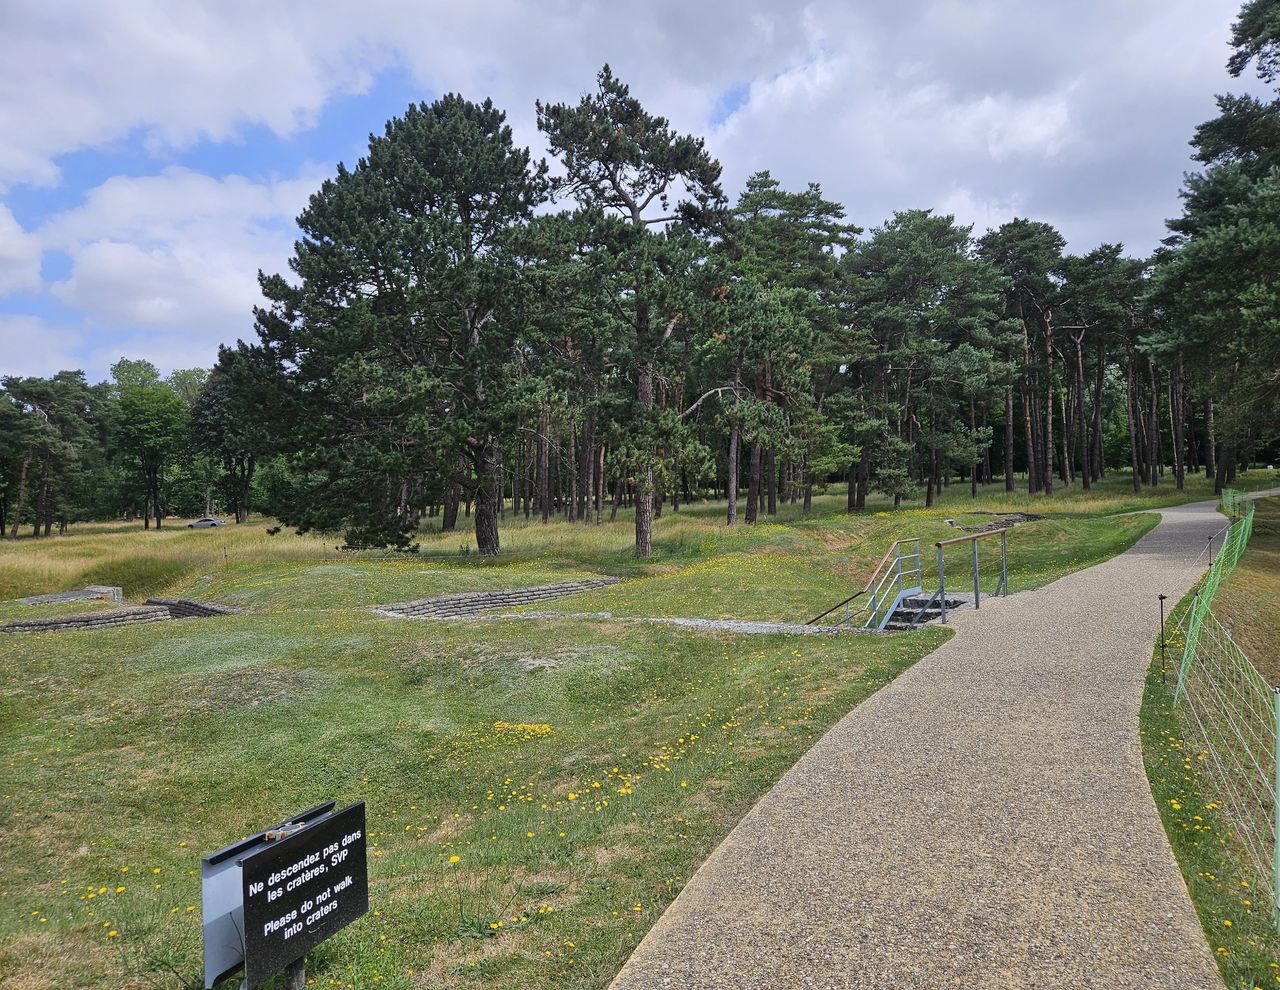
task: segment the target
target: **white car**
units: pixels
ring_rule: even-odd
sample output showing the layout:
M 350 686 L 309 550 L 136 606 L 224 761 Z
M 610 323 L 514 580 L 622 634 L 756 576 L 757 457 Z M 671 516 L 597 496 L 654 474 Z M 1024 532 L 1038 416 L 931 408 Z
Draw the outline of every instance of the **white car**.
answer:
M 225 520 L 209 517 L 205 517 L 187 524 L 187 528 L 208 528 L 226 525 Z

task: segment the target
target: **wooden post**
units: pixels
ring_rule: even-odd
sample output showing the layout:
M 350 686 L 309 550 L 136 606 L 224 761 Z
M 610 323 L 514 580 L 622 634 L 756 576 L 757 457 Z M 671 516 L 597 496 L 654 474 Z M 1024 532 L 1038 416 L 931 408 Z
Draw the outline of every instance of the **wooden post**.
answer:
M 285 985 L 284 990 L 305 990 L 306 985 L 305 966 L 305 957 L 287 966 L 285 970 Z

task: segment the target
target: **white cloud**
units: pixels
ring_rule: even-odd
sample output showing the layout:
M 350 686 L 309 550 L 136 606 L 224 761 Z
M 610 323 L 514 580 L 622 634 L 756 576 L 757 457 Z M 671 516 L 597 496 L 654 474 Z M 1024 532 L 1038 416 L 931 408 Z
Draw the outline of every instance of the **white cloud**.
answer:
M 6 205 L 0 202 L 0 295 L 17 292 L 40 290 L 41 251 L 38 239 L 23 229 Z
M 279 181 L 255 181 L 236 175 L 217 180 L 189 169 L 171 168 L 158 175 L 138 178 L 116 177 L 89 192 L 83 205 L 53 217 L 39 233 L 46 247 L 66 251 L 72 263 L 68 277 L 49 286 L 52 294 L 69 307 L 85 312 L 88 329 L 143 330 L 189 341 L 187 351 L 202 355 L 197 363 L 210 364 L 216 343 L 250 335 L 252 307 L 260 301 L 256 272 L 283 270 L 297 233 L 293 221 L 320 180 L 314 175 Z
M 1239 0 L 1154 0 L 1021 3 L 1014 0 L 900 0 L 892 4 L 766 0 L 690 4 L 681 0 L 619 5 L 577 0 L 538 4 L 501 0 L 476 4 L 367 0 L 358 11 L 336 0 L 198 3 L 193 0 L 8 0 L 0 40 L 0 185 L 57 183 L 59 158 L 77 150 L 147 149 L 160 169 L 171 152 L 206 141 L 250 140 L 255 126 L 286 136 L 309 128 L 336 94 L 366 91 L 378 74 L 395 66 L 421 87 L 424 99 L 446 90 L 494 100 L 509 116 L 518 141 L 540 149 L 533 100 L 575 101 L 607 60 L 647 106 L 681 130 L 702 134 L 725 167 L 725 190 L 734 197 L 749 173 L 766 167 L 790 187 L 817 180 L 861 225 L 877 225 L 898 209 L 932 207 L 982 230 L 1019 214 L 1055 222 L 1078 252 L 1117 239 L 1144 253 L 1162 236 L 1161 219 L 1174 213 L 1192 127 L 1213 114 L 1213 92 L 1246 87 L 1224 75 L 1225 39 Z M 258 268 L 281 271 L 291 251 L 294 218 L 328 169 L 303 168 L 287 179 L 216 178 L 176 167 L 145 177 L 114 177 L 87 191 L 83 203 L 25 232 L 0 205 L 0 294 L 38 289 L 41 250 L 66 251 L 71 269 L 46 290 L 84 320 L 79 329 L 39 324 L 57 348 L 73 345 L 92 362 L 123 345 L 160 363 L 209 364 L 217 342 L 248 335 Z M 711 124 L 729 92 L 746 97 L 719 125 Z
M 10 375 L 25 376 L 49 376 L 61 370 L 85 369 L 82 351 L 84 337 L 77 328 L 49 323 L 35 316 L 0 314 L 0 378 Z
M 214 4 L 157 0 L 98 0 L 64 3 L 15 0 L 4 5 L 5 29 L 0 35 L 0 133 L 0 182 L 52 183 L 58 179 L 57 156 L 76 150 L 105 147 L 139 133 L 151 148 L 184 148 L 201 139 L 222 140 L 237 135 L 246 124 L 258 124 L 285 135 L 310 125 L 327 100 L 336 92 L 364 90 L 390 57 L 386 49 L 361 37 L 349 6 L 323 3 L 265 4 L 236 0 Z

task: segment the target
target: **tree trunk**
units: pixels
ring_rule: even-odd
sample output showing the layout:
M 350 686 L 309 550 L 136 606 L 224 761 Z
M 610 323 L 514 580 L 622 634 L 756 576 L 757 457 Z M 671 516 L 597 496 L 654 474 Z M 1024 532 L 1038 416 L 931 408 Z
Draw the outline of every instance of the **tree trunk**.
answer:
M 1042 486 L 1046 496 L 1052 496 L 1053 490 L 1054 430 L 1054 394 L 1052 356 L 1052 328 L 1050 323 L 1045 319 L 1044 328 L 1047 367 L 1046 374 L 1045 411 L 1046 417 L 1043 427 L 1043 469 Z
M 1086 385 L 1082 341 L 1082 335 L 1076 339 L 1077 371 L 1077 390 L 1078 452 L 1080 463 L 1080 472 L 1083 490 L 1090 490 L 1092 484 L 1091 449 L 1092 440 L 1090 435 L 1089 422 L 1085 415 L 1085 403 Z
M 761 481 L 761 471 L 762 445 L 756 441 L 751 447 L 749 471 L 748 494 L 745 521 L 749 525 L 755 523 L 757 519 Z
M 1211 398 L 1206 401 L 1205 446 L 1205 464 L 1207 476 L 1218 477 L 1217 466 L 1216 435 L 1214 417 L 1214 402 Z M 1220 485 L 1215 490 L 1215 494 L 1220 490 Z
M 1021 393 L 1025 438 L 1028 494 L 1034 494 L 1040 491 L 1039 476 L 1039 463 L 1037 455 L 1033 426 L 1032 403 L 1028 383 L 1024 381 Z
M 765 470 L 767 474 L 767 514 L 774 517 L 777 513 L 776 480 L 776 462 L 774 449 L 770 446 L 765 455 Z
M 1148 357 L 1148 366 L 1151 389 L 1151 396 L 1149 418 L 1150 425 L 1149 432 L 1149 484 L 1154 487 L 1158 484 L 1160 464 L 1160 436 L 1158 375 L 1154 362 Z
M 979 466 L 979 461 L 976 456 L 972 466 L 970 483 L 971 491 L 971 498 L 976 498 Z M 971 436 L 976 436 L 976 413 L 975 398 L 971 395 L 969 399 L 969 416 Z M 931 456 L 935 464 L 937 459 L 936 447 L 932 452 Z
M 1106 358 L 1106 346 L 1100 338 L 1098 349 L 1098 358 L 1096 368 L 1092 415 L 1092 437 L 1091 462 L 1093 469 L 1093 480 L 1097 481 L 1105 477 L 1105 459 L 1104 455 L 1102 415 L 1105 380 Z
M 460 497 L 458 485 L 455 483 L 450 485 L 446 492 L 444 503 L 441 528 L 441 532 L 452 532 L 456 529 Z
M 1068 390 L 1059 394 L 1060 411 L 1062 420 L 1061 443 L 1060 455 L 1061 459 L 1059 476 L 1064 485 L 1072 484 L 1074 477 L 1070 454 L 1070 434 L 1071 426 L 1068 414 Z
M 28 471 L 33 452 L 33 445 L 28 443 L 19 473 L 19 482 L 15 501 L 12 528 L 9 535 L 11 539 L 17 539 L 21 516 L 25 504 Z
M 1128 428 L 1133 491 L 1137 493 L 1141 489 L 1134 418 L 1134 394 L 1133 356 L 1130 352 L 1127 370 L 1126 389 L 1126 416 Z
M 595 479 L 595 525 L 600 525 L 602 521 L 602 515 L 604 500 L 606 445 L 602 442 L 599 447 L 596 454 Z
M 591 412 L 585 413 L 581 440 L 580 495 L 581 499 L 579 517 L 585 522 L 590 523 L 594 498 L 595 439 L 594 432 L 594 418 Z
M 476 464 L 475 513 L 474 522 L 477 547 L 480 554 L 486 556 L 495 556 L 501 551 L 498 526 L 498 514 L 501 490 L 496 483 L 498 463 L 498 452 L 496 443 L 491 439 L 484 445 Z
M 541 415 L 538 435 L 537 464 L 537 476 L 538 507 L 544 524 L 548 523 L 551 511 L 550 470 L 550 417 L 549 410 L 544 408 Z
M 571 417 L 569 421 L 567 447 L 567 464 L 566 469 L 569 491 L 566 500 L 566 507 L 567 521 L 571 523 L 577 522 L 579 509 L 578 501 L 579 497 L 579 474 L 577 462 L 577 433 L 576 418 Z
M 644 462 L 637 473 L 637 490 L 635 500 L 635 554 L 643 559 L 652 555 L 653 496 L 655 485 L 651 451 L 644 451 Z M 647 415 L 654 408 L 654 376 L 652 367 L 645 366 L 637 377 L 637 395 L 641 407 Z
M 1007 385 L 1005 391 L 1005 438 L 1004 445 L 1005 467 L 1005 489 L 1007 493 L 1012 493 L 1015 489 L 1014 462 L 1014 405 L 1012 385 Z
M 736 524 L 738 515 L 738 502 L 740 446 L 740 427 L 736 422 L 731 426 L 727 462 L 728 479 L 726 487 L 728 502 L 726 524 L 732 526 Z

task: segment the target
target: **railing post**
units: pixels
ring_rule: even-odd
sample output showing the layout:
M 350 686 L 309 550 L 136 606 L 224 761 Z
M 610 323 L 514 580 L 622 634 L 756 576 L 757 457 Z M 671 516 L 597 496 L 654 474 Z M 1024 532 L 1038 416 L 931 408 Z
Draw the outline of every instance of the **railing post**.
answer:
M 1000 538 L 1001 540 L 1001 593 L 1004 597 L 1008 595 L 1007 560 L 1007 530 L 1002 529 Z
M 972 557 L 972 563 L 974 586 L 974 605 L 975 609 L 980 608 L 980 594 L 979 557 L 978 544 L 976 539 L 971 541 Z
M 941 613 L 940 614 L 941 623 L 946 625 L 947 619 L 947 606 L 945 594 L 944 568 L 943 561 L 943 547 L 937 546 L 937 564 L 939 584 L 939 593 Z

